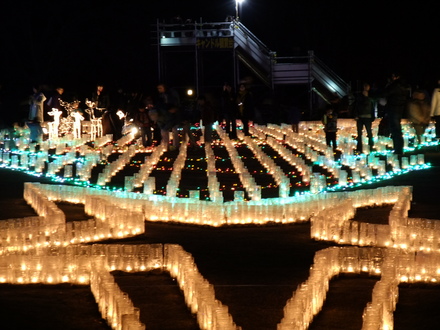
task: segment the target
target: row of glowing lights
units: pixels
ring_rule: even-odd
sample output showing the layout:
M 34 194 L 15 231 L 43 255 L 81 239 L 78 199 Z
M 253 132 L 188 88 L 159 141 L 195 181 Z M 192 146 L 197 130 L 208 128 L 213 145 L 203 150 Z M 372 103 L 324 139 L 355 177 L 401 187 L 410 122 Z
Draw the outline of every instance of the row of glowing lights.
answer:
M 382 257 L 378 260 L 374 253 L 376 248 L 364 248 L 364 253 L 361 259 L 359 251 L 349 247 L 336 248 L 339 257 L 334 258 L 335 248 L 329 248 L 317 252 L 312 268 L 313 272 L 323 274 L 319 277 L 312 275 L 301 286 L 301 290 L 307 290 L 307 297 L 300 291 L 294 291 L 292 298 L 288 300 L 284 309 L 284 316 L 279 325 L 279 329 L 290 329 L 293 318 L 307 319 L 309 325 L 313 321 L 313 317 L 318 314 L 324 303 L 328 288 L 328 283 L 333 277 L 343 273 L 368 273 L 374 276 L 382 276 L 377 284 L 390 281 L 394 286 L 397 295 L 399 282 L 424 282 L 437 283 L 440 275 L 438 255 L 428 255 L 419 263 L 415 255 L 410 255 L 414 260 L 404 267 L 395 266 L 402 263 L 394 262 L 392 267 L 397 268 L 395 272 L 400 278 L 396 283 L 393 273 L 384 269 L 387 258 L 393 257 L 389 255 Z M 81 261 L 82 268 L 79 276 L 74 273 L 79 269 L 74 256 L 70 255 L 75 261 L 67 265 L 61 261 L 58 270 L 52 268 L 52 275 L 44 277 L 37 274 L 44 274 L 45 270 L 44 256 L 35 264 L 32 255 L 16 257 L 12 256 L 8 261 L 11 269 L 18 267 L 21 272 L 34 274 L 29 277 L 25 276 L 7 280 L 2 278 L 1 282 L 18 284 L 37 283 L 53 284 L 60 283 L 68 283 L 97 285 L 91 282 L 93 276 L 89 265 L 84 268 L 84 260 Z M 129 260 L 123 255 L 117 255 L 112 254 L 113 264 L 106 264 L 100 271 L 107 271 L 120 270 L 128 272 L 150 270 L 144 265 L 138 265 L 136 254 Z M 198 291 L 197 285 L 187 285 L 187 282 L 193 282 L 188 276 L 188 268 L 180 266 L 164 269 L 170 271 L 172 277 L 176 278 L 185 296 L 193 296 L 192 291 Z M 378 290 L 374 290 L 372 299 L 379 310 L 387 305 L 386 313 L 392 313 L 396 305 L 390 306 L 386 302 L 389 297 L 381 295 Z M 188 305 L 195 313 L 199 312 L 197 301 L 189 299 Z M 377 261 L 370 266 L 357 267 L 352 264 L 370 262 L 374 260 Z M 409 256 L 406 252 L 395 251 L 396 258 Z M 383 323 L 382 315 L 378 313 L 373 316 L 376 320 Z M 115 267 L 115 264 L 122 264 L 122 262 L 116 262 L 115 259 L 124 260 L 124 268 Z M 205 324 L 201 324 L 201 329 L 210 329 L 210 321 Z M 429 262 L 437 266 L 436 270 L 432 274 L 432 266 Z M 91 264 L 94 257 L 89 257 L 87 264 Z M 370 259 L 365 259 L 366 254 L 370 255 Z M 184 273 L 186 277 L 182 281 L 181 277 Z M 299 309 L 302 314 L 294 313 Z M 364 315 L 369 313 L 366 307 Z M 185 258 L 192 258 L 188 253 Z M 208 299 L 215 301 L 215 296 Z M 65 273 L 59 276 L 56 272 Z M 158 263 L 154 268 L 161 267 Z M 60 256 L 64 261 L 65 255 Z M 408 275 L 414 271 L 415 275 Z M 314 308 L 309 308 L 311 303 Z M 192 269 L 196 269 L 195 263 Z M 388 328 L 393 326 L 389 323 Z M 364 319 L 364 323 L 369 321 Z
M 371 245 L 382 247 L 391 247 L 414 251 L 439 252 L 428 245 L 435 238 L 440 241 L 440 230 L 428 227 L 429 223 L 420 218 L 416 224 L 408 220 L 407 211 L 403 213 L 398 210 L 408 210 L 410 206 L 410 188 L 405 186 L 399 187 L 392 186 L 372 189 L 332 194 L 320 194 L 319 199 L 307 200 L 301 204 L 307 205 L 306 210 L 299 212 L 289 208 L 289 204 L 273 205 L 277 211 L 293 212 L 297 217 L 301 216 L 303 220 L 311 219 L 311 238 L 318 240 L 333 241 L 339 244 L 349 244 L 363 246 Z M 45 229 L 43 246 L 39 243 L 34 245 L 13 246 L 14 241 L 10 235 L 24 227 L 23 225 L 14 225 L 15 231 L 10 229 L 2 230 L 2 235 L 9 235 L 3 239 L 11 242 L 5 251 L 26 251 L 35 247 L 55 245 L 62 246 L 111 238 L 120 238 L 138 235 L 144 231 L 144 220 L 156 220 L 147 214 L 142 200 L 132 199 L 134 195 L 106 197 L 102 195 L 85 197 L 78 187 L 76 193 L 72 194 L 72 187 L 41 184 L 25 183 L 25 200 L 34 208 L 38 215 L 44 218 L 41 225 L 29 224 L 28 235 L 32 236 L 32 228 L 37 233 L 42 232 L 45 220 L 50 231 Z M 111 235 L 92 235 L 84 228 L 75 227 L 81 230 L 83 236 L 73 238 L 69 241 L 60 242 L 53 228 L 54 222 L 53 215 L 60 211 L 52 200 L 67 201 L 73 202 L 75 194 L 82 194 L 86 212 L 102 222 L 111 222 L 116 232 Z M 351 220 L 354 216 L 356 207 L 387 204 L 395 204 L 389 216 L 389 225 L 382 225 L 359 223 Z M 162 209 L 164 218 L 170 211 L 176 217 L 172 221 L 178 221 L 179 209 L 174 208 L 167 213 L 163 208 L 170 204 L 165 200 L 154 204 L 148 204 L 147 209 L 158 208 Z M 217 221 L 221 221 L 221 214 L 227 212 L 221 208 L 215 208 L 210 212 L 200 204 L 192 204 L 196 208 L 193 212 L 214 213 Z M 344 232 L 349 235 L 346 224 L 354 225 L 351 230 L 357 235 L 350 240 L 346 240 L 336 232 Z M 360 236 L 362 231 L 361 225 L 369 225 L 369 232 L 376 238 L 368 240 Z M 399 235 L 403 229 L 407 232 L 412 241 L 411 245 L 401 239 Z M 66 225 L 65 218 L 56 220 L 56 225 Z M 57 229 L 68 234 L 69 227 L 63 226 Z M 264 223 L 264 219 L 254 218 L 253 223 Z M 253 212 L 246 208 L 236 214 L 244 217 L 243 211 Z M 379 236 L 379 227 L 388 229 Z M 258 208 L 258 214 L 265 214 L 266 210 Z M 290 221 L 277 221 L 281 223 L 296 222 L 294 218 Z M 418 233 L 417 228 L 424 228 L 424 232 Z M 431 240 L 423 239 L 427 235 L 431 236 Z M 94 232 L 95 224 L 89 231 Z M 299 203 L 293 201 L 292 207 Z M 194 217 L 193 223 L 199 223 Z M 330 227 L 334 233 L 328 232 Z M 8 223 L 14 223 L 13 218 Z M 241 223 L 237 218 L 235 223 Z M 52 233 L 56 239 L 51 239 Z M 195 213 L 190 216 L 196 217 Z M 55 210 L 50 212 L 46 210 Z
M 10 219 L 7 223 L 11 228 L 2 226 L 0 232 L 3 242 L 0 254 L 17 251 L 28 251 L 37 248 L 53 246 L 57 247 L 97 241 L 105 239 L 130 237 L 138 235 L 144 232 L 144 217 L 142 213 L 120 207 L 117 203 L 113 203 L 102 196 L 83 196 L 84 207 L 87 214 L 94 217 L 93 221 L 77 221 L 67 223 L 65 217 L 55 217 L 62 212 L 53 201 L 46 189 L 54 188 L 53 192 L 67 187 L 57 185 L 49 187 L 45 185 L 32 183 L 26 183 L 24 187 L 24 198 L 29 205 L 34 208 L 39 217 L 38 222 L 31 222 L 26 225 L 19 219 Z M 67 191 L 64 201 L 72 201 Z M 20 234 L 20 229 L 27 228 L 25 236 Z M 18 242 L 14 239 L 18 237 Z
M 126 322 L 121 316 L 125 314 L 136 314 L 131 318 L 136 325 L 136 329 L 145 329 L 145 325 L 140 322 L 138 313 L 134 313 L 135 308 L 131 301 L 117 285 L 111 271 L 120 270 L 129 272 L 138 271 L 147 271 L 161 268 L 169 273 L 171 277 L 175 278 L 185 297 L 186 302 L 192 313 L 196 314 L 201 329 L 213 329 L 214 324 L 225 330 L 238 330 L 226 306 L 216 299 L 213 286 L 206 281 L 199 272 L 192 256 L 177 245 L 152 244 L 154 245 L 139 245 L 135 247 L 128 245 L 103 245 L 85 246 L 79 251 L 72 250 L 68 254 L 66 249 L 58 249 L 58 254 L 53 256 L 53 250 L 39 249 L 37 255 L 32 254 L 16 254 L 0 257 L 7 260 L 9 277 L 0 277 L 0 282 L 16 284 L 41 283 L 49 284 L 66 283 L 89 285 L 103 317 L 113 329 L 121 329 L 128 328 Z M 121 304 L 133 307 L 133 310 L 114 308 Z M 132 252 L 131 257 L 127 259 L 126 246 Z M 93 249 L 97 246 L 101 254 L 94 254 Z M 16 277 L 17 272 L 23 274 Z M 105 254 L 106 258 L 99 258 Z
M 86 283 L 87 279 L 87 277 L 86 276 L 82 276 L 77 280 L 81 283 Z M 426 278 L 426 276 L 422 275 L 416 275 L 415 274 L 414 279 L 418 281 L 423 279 L 421 278 Z M 406 281 L 412 278 L 407 276 L 402 276 L 400 281 Z M 48 277 L 47 279 L 48 283 L 54 282 L 52 277 Z M 348 267 L 348 269 L 347 269 L 349 272 L 354 271 L 354 267 Z M 380 268 L 379 270 L 378 268 L 373 271 L 377 274 L 381 273 L 380 272 Z M 133 268 L 129 267 L 125 269 L 128 271 L 131 271 L 132 269 Z M 426 272 L 426 269 L 422 269 L 421 274 L 422 272 L 422 274 Z M 436 281 L 436 278 L 432 278 L 431 281 L 434 282 Z M 437 269 L 437 273 L 440 273 L 440 269 Z M 362 268 L 363 271 L 366 271 L 366 268 Z M 65 280 L 68 278 L 64 277 L 63 279 Z
M 411 199 L 410 187 L 401 187 L 402 191 L 406 191 L 406 193 L 402 193 L 394 200 L 387 199 L 387 203 L 394 203 L 388 219 L 388 225 L 380 224 L 362 223 L 351 220 L 356 212 L 356 208 L 352 201 L 348 200 L 332 207 L 328 207 L 318 212 L 311 217 L 311 237 L 317 240 L 330 241 L 340 244 L 347 244 L 363 246 L 391 247 L 409 251 L 432 252 L 440 252 L 437 243 L 440 242 L 440 230 L 432 227 L 432 221 L 425 219 L 418 219 L 415 221 L 408 217 L 408 210 L 410 209 Z M 376 204 L 380 203 L 380 199 L 385 197 L 381 195 L 376 196 L 372 195 L 371 198 Z M 379 190 L 375 190 L 377 195 Z
M 355 182 L 355 180 L 348 178 L 344 184 L 337 184 L 332 187 L 328 186 L 327 185 L 326 190 L 333 190 L 344 189 L 351 186 L 358 186 L 364 184 L 370 184 L 384 179 L 388 179 L 392 176 L 398 174 L 402 174 L 406 173 L 411 170 L 425 168 L 430 166 L 427 164 L 417 164 L 414 166 L 412 166 L 407 169 L 400 169 L 397 171 L 388 172 L 381 176 L 376 176 L 370 180 L 366 180 L 365 178 L 362 178 L 361 182 Z M 97 188 L 112 189 L 112 188 L 106 187 L 102 185 L 94 185 L 89 182 L 84 182 L 75 178 L 63 178 L 56 175 L 52 175 L 51 177 L 54 181 L 61 182 L 71 182 L 75 184 L 78 184 Z M 276 184 L 271 185 L 260 188 L 263 189 L 279 186 Z M 36 175 L 41 176 L 42 174 L 38 172 L 36 173 L 28 170 L 28 173 Z M 121 150 L 121 147 L 117 148 L 114 148 L 113 152 L 117 152 Z M 288 172 L 292 177 L 296 177 L 296 173 Z M 241 187 L 242 185 L 238 186 L 236 185 L 230 189 L 234 190 L 238 188 L 236 187 Z M 265 145 L 267 142 L 260 142 L 258 143 Z M 282 133 L 284 129 L 277 128 Z M 95 152 L 101 152 L 99 147 Z M 296 183 L 296 186 L 301 186 L 301 183 Z M 126 138 L 125 143 L 131 140 Z M 113 190 L 122 190 L 114 187 Z M 304 182 L 305 186 L 308 186 L 307 182 Z M 222 189 L 226 189 L 226 187 L 222 185 Z M 168 158 L 168 162 L 171 162 L 172 160 Z M 233 169 L 229 170 L 234 173 Z M 220 145 L 220 141 L 216 142 Z M 194 170 L 194 166 L 190 169 Z M 158 169 L 159 170 L 163 169 L 163 167 Z M 184 196 L 181 193 L 180 197 Z M 159 189 L 156 193 L 161 191 Z M 82 161 L 79 158 L 78 161 Z M 327 177 L 328 179 L 332 177 Z M 270 134 L 272 131 L 269 131 Z M 164 159 L 165 162 L 167 159 Z M 284 131 L 286 131 L 285 127 Z M 201 161 L 204 159 L 200 159 Z
M 426 281 L 435 282 L 438 280 L 435 276 L 429 276 L 430 272 L 427 267 L 422 267 L 419 273 L 415 272 L 417 273 L 413 276 L 403 275 L 399 278 L 401 282 L 410 281 L 418 281 L 422 280 Z M 87 283 L 87 275 L 76 278 L 78 281 L 85 284 Z M 406 193 L 408 195 L 409 191 L 402 188 L 399 192 L 399 188 L 393 187 L 398 193 L 402 194 Z M 373 199 L 367 194 L 364 195 L 365 200 L 364 203 L 368 204 Z M 381 269 L 377 267 L 370 271 L 377 275 L 381 274 Z M 356 271 L 356 267 L 349 266 L 343 271 L 350 272 Z M 45 281 L 48 283 L 54 283 L 54 276 L 48 276 Z M 123 270 L 127 271 L 133 271 L 134 267 L 130 265 Z M 372 190 L 371 193 L 372 196 L 377 195 L 377 190 Z M 30 266 L 23 266 L 22 269 L 27 269 L 33 267 L 29 265 Z M 19 283 L 23 283 L 24 279 L 18 279 L 17 282 Z M 440 275 L 440 271 L 437 265 L 436 273 Z M 369 269 L 362 267 L 361 271 L 366 271 Z M 431 255 L 436 261 L 435 254 Z M 408 272 L 410 272 L 412 268 L 408 267 Z M 67 276 L 61 279 L 63 280 L 67 280 Z M 338 248 L 342 251 L 347 248 Z M 74 269 L 73 267 L 69 269 Z M 33 281 L 35 282 L 35 278 Z

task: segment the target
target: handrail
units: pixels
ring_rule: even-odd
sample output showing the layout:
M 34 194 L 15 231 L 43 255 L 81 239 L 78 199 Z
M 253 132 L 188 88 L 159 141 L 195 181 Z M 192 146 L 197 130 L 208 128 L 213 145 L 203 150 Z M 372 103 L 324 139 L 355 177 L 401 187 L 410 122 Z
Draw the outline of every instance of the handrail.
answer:
M 331 81 L 332 89 L 340 95 L 341 97 L 346 95 L 350 90 L 350 85 L 341 78 L 331 69 L 323 62 L 310 50 L 309 55 L 305 56 L 279 57 L 275 58 L 275 64 L 302 63 L 310 63 L 311 74 L 314 78 L 321 79 L 327 81 Z
M 213 22 L 207 23 L 201 22 L 180 22 L 162 23 L 158 21 L 156 24 L 157 39 L 161 39 L 160 44 L 165 46 L 188 45 L 193 45 L 198 38 L 223 37 L 233 37 L 236 49 L 236 53 L 240 60 L 254 71 L 262 80 L 273 88 L 274 84 L 279 83 L 297 82 L 306 79 L 310 82 L 314 79 L 324 85 L 329 90 L 336 93 L 342 97 L 346 95 L 350 92 L 350 85 L 343 80 L 330 68 L 310 51 L 304 56 L 277 57 L 276 52 L 272 51 L 248 29 L 239 21 L 234 20 L 225 22 Z M 296 64 L 307 64 L 307 70 L 303 68 L 299 68 Z
M 259 39 L 249 30 L 240 22 L 233 21 L 233 26 L 241 31 L 249 38 L 259 46 L 260 50 L 264 50 L 265 51 L 267 55 L 272 56 L 276 53 L 272 51 Z
M 341 78 L 331 69 L 325 64 L 315 55 L 311 51 L 310 58 L 312 65 L 312 69 L 314 65 L 322 69 L 340 88 L 344 90 L 345 93 L 349 93 L 350 85 L 348 84 Z
M 187 23 L 164 23 L 156 22 L 157 31 L 161 37 L 166 36 L 167 33 L 176 32 L 181 32 L 186 33 L 186 37 L 194 37 L 198 36 L 200 31 L 213 32 L 213 31 L 217 32 L 224 31 L 232 32 L 232 23 L 230 22 L 199 23 L 195 22 Z
M 244 64 L 258 76 L 263 82 L 269 86 L 271 86 L 271 83 L 269 75 L 266 73 L 261 72 L 261 70 L 260 70 L 249 62 L 246 57 L 238 51 L 237 54 L 238 57 L 242 62 Z

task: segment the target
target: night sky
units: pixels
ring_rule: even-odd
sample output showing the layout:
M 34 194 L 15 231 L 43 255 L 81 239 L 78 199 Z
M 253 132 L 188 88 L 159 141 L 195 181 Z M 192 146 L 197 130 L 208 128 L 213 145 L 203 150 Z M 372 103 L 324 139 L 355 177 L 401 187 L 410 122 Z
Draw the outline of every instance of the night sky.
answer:
M 68 2 L 36 1 L 28 2 L 3 0 L 0 5 L 0 21 L 1 27 L 0 80 L 3 86 L 21 86 L 30 90 L 33 84 L 63 85 L 67 89 L 92 90 L 98 81 L 113 86 L 142 89 L 157 82 L 155 60 L 156 50 L 152 46 L 151 27 L 157 19 L 166 20 L 178 15 L 182 17 L 207 22 L 221 22 L 229 15 L 235 15 L 235 2 L 230 0 L 187 1 L 129 1 L 84 3 L 80 2 Z M 394 1 L 370 1 L 366 2 L 340 1 L 245 0 L 240 9 L 241 22 L 279 56 L 305 55 L 309 49 L 319 58 L 346 81 L 351 82 L 358 80 L 383 81 L 394 71 L 400 71 L 411 83 L 433 88 L 440 75 L 437 45 L 437 11 L 428 4 L 417 5 Z

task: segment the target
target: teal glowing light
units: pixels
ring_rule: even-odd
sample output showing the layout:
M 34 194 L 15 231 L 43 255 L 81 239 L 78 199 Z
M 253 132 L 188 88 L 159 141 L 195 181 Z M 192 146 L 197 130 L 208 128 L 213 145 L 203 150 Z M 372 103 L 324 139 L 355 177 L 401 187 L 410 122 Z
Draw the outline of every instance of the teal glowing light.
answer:
M 96 184 L 92 184 L 87 180 L 81 180 L 77 177 L 63 177 L 58 173 L 64 165 L 63 162 L 68 152 L 65 149 L 62 154 L 58 154 L 59 149 L 55 152 L 54 148 L 44 151 L 34 152 L 4 148 L 0 150 L 2 157 L 0 157 L 0 167 L 22 172 L 38 177 L 43 177 L 51 181 L 59 183 L 64 183 L 99 189 L 115 191 L 124 191 L 124 188 L 113 187 L 105 183 L 101 185 Z M 430 168 L 432 164 L 415 164 L 403 169 L 395 167 L 393 170 L 387 172 L 382 175 L 376 175 L 370 178 L 360 177 L 353 183 L 353 177 L 347 175 L 346 184 L 339 184 L 334 175 L 326 173 L 325 177 L 326 181 L 324 186 L 318 189 L 319 193 L 330 191 L 344 190 L 350 188 L 356 188 L 369 185 L 417 170 L 421 170 Z M 36 158 L 45 157 L 45 164 L 58 165 L 57 162 L 62 164 L 58 170 L 55 168 L 50 174 L 41 170 L 39 171 L 33 171 L 29 169 L 35 166 L 21 162 L 31 158 L 31 156 Z M 309 182 L 303 180 L 304 173 L 299 171 L 297 172 L 291 171 L 285 173 L 291 181 L 288 186 L 307 188 L 312 189 L 313 185 Z M 405 152 L 408 152 L 421 149 L 427 146 L 439 145 L 437 141 L 430 141 L 421 145 L 405 147 Z M 371 153 L 374 157 L 388 158 L 393 155 L 392 150 L 387 149 Z M 87 160 L 85 156 L 77 156 L 68 164 L 73 164 L 85 166 Z M 112 144 L 118 154 L 127 149 L 127 145 L 120 145 L 119 147 L 117 142 Z M 250 156 L 237 155 L 244 162 L 251 160 L 258 160 L 259 158 L 254 155 Z M 254 139 L 260 145 L 260 149 L 265 151 L 270 148 L 266 141 L 261 141 Z M 236 173 L 234 168 L 228 168 L 226 169 L 217 169 L 217 173 Z M 194 172 L 207 170 L 190 164 L 186 167 Z M 266 186 L 262 186 L 261 189 L 277 188 L 280 185 L 268 182 Z M 297 157 L 306 161 L 312 163 L 306 155 L 302 152 L 298 152 Z M 106 165 L 111 164 L 110 160 L 100 158 L 97 164 Z M 128 166 L 142 167 L 142 161 L 132 161 Z M 241 143 L 235 144 L 236 148 L 244 147 L 249 149 L 248 145 L 243 140 Z M 272 174 L 269 169 L 264 170 L 253 171 L 257 174 Z M 223 162 L 232 160 L 215 155 L 215 159 Z M 322 169 L 322 162 L 318 161 L 313 161 L 313 165 Z M 221 191 L 231 190 L 235 189 L 234 185 L 228 188 L 223 185 Z M 272 160 L 278 160 L 282 158 L 281 155 L 271 155 Z M 171 171 L 173 167 L 166 167 L 162 166 L 160 170 L 167 171 Z M 222 140 L 216 140 L 216 144 L 221 148 L 225 148 L 225 145 L 220 144 Z M 102 154 L 102 149 L 95 148 L 91 151 Z M 162 161 L 173 162 L 172 158 L 163 158 Z M 207 161 L 204 157 L 195 159 L 197 162 L 202 161 Z M 341 160 L 335 160 L 336 164 L 341 167 Z M 202 187 L 197 187 L 198 191 L 207 190 Z M 297 196 L 298 191 L 292 191 L 291 194 Z M 76 153 L 80 152 L 80 148 L 76 147 Z M 129 145 L 135 145 L 135 142 L 131 141 Z M 311 193 L 302 191 L 298 194 Z M 164 192 L 165 188 L 164 186 L 160 193 Z M 284 142 L 277 141 L 280 145 Z M 316 149 L 312 152 L 319 153 Z M 362 155 L 364 160 L 366 155 Z M 108 146 L 112 145 L 109 141 Z M 358 159 L 362 159 L 359 155 Z M 156 168 L 156 164 L 152 167 Z M 240 187 L 244 186 L 240 183 Z

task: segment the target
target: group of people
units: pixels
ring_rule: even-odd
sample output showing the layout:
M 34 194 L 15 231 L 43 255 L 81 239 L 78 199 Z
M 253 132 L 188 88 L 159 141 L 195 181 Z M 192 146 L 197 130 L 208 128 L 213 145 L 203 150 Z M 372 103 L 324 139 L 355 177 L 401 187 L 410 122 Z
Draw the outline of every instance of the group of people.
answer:
M 416 146 L 423 142 L 422 137 L 433 118 L 435 123 L 436 133 L 436 138 L 440 139 L 440 80 L 434 90 L 431 99 L 426 91 L 418 88 L 412 90 L 410 85 L 398 74 L 392 74 L 386 86 L 381 90 L 377 90 L 372 93 L 370 84 L 365 81 L 362 85 L 362 89 L 354 95 L 352 107 L 353 117 L 356 121 L 357 133 L 357 142 L 356 153 L 362 153 L 363 149 L 363 131 L 365 129 L 370 149 L 374 147 L 372 124 L 377 117 L 381 118 L 378 131 L 378 135 L 387 136 L 392 138 L 395 153 L 399 155 L 403 154 L 404 143 L 403 134 L 401 123 L 403 118 L 407 118 L 414 129 Z M 336 150 L 337 125 L 338 113 L 331 103 L 327 108 L 322 118 L 326 139 L 326 144 Z
M 95 89 L 85 101 L 86 109 L 80 107 L 81 101 L 76 97 L 68 102 L 64 97 L 64 88 L 60 86 L 56 87 L 53 92 L 48 92 L 42 87 L 33 87 L 33 92 L 29 97 L 29 109 L 26 124 L 31 130 L 31 135 L 34 127 L 38 127 L 45 121 L 53 121 L 57 116 L 64 124 L 68 121 L 74 121 L 74 118 L 78 116 L 83 120 L 88 120 L 98 118 L 102 118 L 103 134 L 115 134 L 117 136 L 122 126 L 120 122 L 116 120 L 112 110 L 109 96 L 102 84 L 98 84 Z
M 182 138 L 188 137 L 190 148 L 196 148 L 198 145 L 196 141 L 196 136 L 190 131 L 193 125 L 201 124 L 204 142 L 208 143 L 212 142 L 212 129 L 215 122 L 225 122 L 225 130 L 231 139 L 237 139 L 237 120 L 240 119 L 243 126 L 243 134 L 250 135 L 249 126 L 253 118 L 254 108 L 254 101 L 252 93 L 246 84 L 240 84 L 238 92 L 234 93 L 232 85 L 226 82 L 223 86 L 219 100 L 215 94 L 209 93 L 204 94 L 191 98 L 187 98 L 181 102 L 179 96 L 174 90 L 169 88 L 164 84 L 157 85 L 158 93 L 157 103 L 151 105 L 149 110 L 150 124 L 153 128 L 152 131 L 160 130 L 160 139 L 169 145 L 169 133 L 171 130 L 173 139 L 170 149 L 176 149 L 180 143 L 178 133 L 178 129 L 182 130 Z M 148 145 L 150 137 L 147 136 L 145 141 Z
M 48 121 L 49 110 L 58 109 L 64 118 L 77 111 L 87 120 L 101 117 L 103 134 L 113 134 L 114 141 L 123 135 L 127 127 L 135 126 L 138 130 L 138 136 L 146 148 L 163 142 L 172 149 L 177 149 L 182 140 L 187 138 L 191 149 L 197 147 L 196 135 L 191 131 L 191 127 L 200 123 L 203 129 L 203 138 L 205 142 L 212 142 L 212 124 L 217 121 L 223 124 L 226 132 L 231 139 L 237 139 L 237 120 L 241 121 L 243 135 L 250 135 L 249 128 L 255 117 L 256 102 L 252 91 L 246 83 L 240 83 L 236 92 L 231 84 L 226 82 L 218 94 L 207 94 L 183 98 L 172 88 L 163 83 L 156 84 L 156 93 L 147 95 L 136 92 L 126 93 L 119 89 L 111 98 L 102 84 L 97 84 L 96 88 L 84 102 L 87 107 L 84 111 L 79 107 L 80 101 L 69 103 L 63 101 L 64 88 L 58 87 L 52 95 L 45 95 L 41 89 L 35 87 L 30 97 L 29 126 L 33 127 L 44 121 Z M 360 91 L 354 94 L 353 101 L 351 105 L 352 115 L 356 122 L 357 130 L 357 153 L 363 153 L 363 132 L 366 131 L 370 149 L 374 148 L 372 124 L 377 117 L 381 118 L 378 134 L 391 137 L 393 141 L 395 154 L 402 154 L 404 145 L 401 121 L 405 116 L 414 127 L 416 144 L 421 144 L 424 132 L 433 118 L 436 126 L 436 137 L 440 139 L 440 81 L 431 98 L 426 91 L 419 89 L 412 90 L 409 84 L 397 74 L 393 74 L 384 89 L 372 91 L 372 86 L 368 83 L 363 83 Z M 336 102 L 331 101 L 322 117 L 327 144 L 336 150 L 337 142 L 338 118 L 341 114 Z M 295 115 L 292 124 L 292 132 L 298 132 L 299 115 Z M 172 139 L 170 144 L 170 131 Z
M 237 139 L 237 120 L 241 120 L 244 134 L 249 135 L 249 126 L 254 118 L 255 106 L 253 94 L 248 85 L 244 83 L 240 83 L 236 92 L 230 83 L 225 82 L 218 94 L 208 93 L 201 95 L 182 98 L 175 89 L 169 87 L 164 83 L 157 83 L 155 92 L 144 94 L 136 92 L 125 93 L 121 88 L 114 94 L 110 95 L 102 84 L 97 84 L 96 89 L 85 100 L 83 108 L 80 100 L 74 98 L 72 102 L 64 102 L 65 92 L 63 87 L 58 87 L 51 93 L 47 93 L 41 88 L 34 87 L 29 99 L 29 111 L 27 122 L 29 127 L 37 126 L 45 121 L 53 121 L 53 112 L 57 112 L 61 118 L 69 118 L 75 113 L 81 114 L 83 120 L 88 120 L 100 118 L 102 123 L 102 135 L 113 134 L 113 140 L 117 139 L 124 134 L 132 127 L 136 127 L 143 146 L 148 147 L 159 144 L 163 141 L 171 149 L 177 149 L 183 138 L 187 137 L 191 148 L 197 147 L 196 136 L 191 130 L 192 126 L 200 124 L 203 129 L 203 138 L 205 142 L 212 142 L 212 125 L 217 121 L 225 124 L 225 129 L 231 139 Z M 170 142 L 170 131 L 172 138 Z

